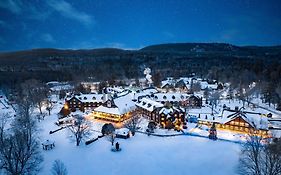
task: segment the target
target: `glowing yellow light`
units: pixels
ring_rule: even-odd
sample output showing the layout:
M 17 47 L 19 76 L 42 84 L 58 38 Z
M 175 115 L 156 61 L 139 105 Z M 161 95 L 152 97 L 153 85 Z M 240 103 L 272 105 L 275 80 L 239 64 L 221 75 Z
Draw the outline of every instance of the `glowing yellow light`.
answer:
M 64 107 L 64 109 L 68 110 L 69 108 L 67 104 L 65 104 Z

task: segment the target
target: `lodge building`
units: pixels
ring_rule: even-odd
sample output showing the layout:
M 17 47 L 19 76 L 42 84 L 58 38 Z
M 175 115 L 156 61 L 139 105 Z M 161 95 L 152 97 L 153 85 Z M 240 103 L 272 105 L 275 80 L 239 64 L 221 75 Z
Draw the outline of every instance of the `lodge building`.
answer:
M 184 125 L 186 124 L 185 121 L 185 113 L 183 109 L 174 107 L 169 103 L 163 104 L 152 100 L 147 98 L 144 98 L 137 102 L 136 103 L 137 109 L 139 113 L 150 120 L 155 122 L 159 124 L 161 126 L 159 127 L 170 129 L 175 128 L 179 128 Z
M 70 95 L 66 97 L 65 101 L 65 105 L 67 105 L 70 111 L 74 112 L 75 111 L 78 109 L 81 111 L 84 111 L 88 109 L 90 110 L 101 105 L 102 105 L 104 96 L 104 94 L 76 94 L 78 95 L 70 96 Z
M 217 128 L 219 129 L 223 129 L 233 131 L 245 133 L 253 132 L 257 134 L 264 135 L 268 135 L 268 121 L 266 116 L 259 113 L 252 112 L 241 110 L 234 110 L 224 109 L 221 114 L 220 116 L 204 115 L 198 115 L 198 124 L 202 124 L 210 126 L 214 123 L 215 123 Z
M 197 96 L 184 93 L 155 93 L 153 94 L 145 96 L 157 102 L 164 104 L 168 102 L 175 106 L 197 108 L 202 106 L 202 97 Z
M 99 107 L 97 107 L 94 109 L 92 114 L 96 120 L 97 119 L 106 120 L 112 122 L 122 122 L 130 118 L 134 115 L 135 115 L 135 111 L 136 107 L 134 102 L 132 101 L 131 96 L 128 92 L 128 94 L 114 98 L 112 98 L 108 93 L 105 100 Z

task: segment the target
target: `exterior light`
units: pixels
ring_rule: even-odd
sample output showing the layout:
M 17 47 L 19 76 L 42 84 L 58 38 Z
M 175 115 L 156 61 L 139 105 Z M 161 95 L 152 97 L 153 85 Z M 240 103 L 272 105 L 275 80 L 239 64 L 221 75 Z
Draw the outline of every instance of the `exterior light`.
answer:
M 69 108 L 67 104 L 65 104 L 64 107 L 64 109 L 68 110 Z

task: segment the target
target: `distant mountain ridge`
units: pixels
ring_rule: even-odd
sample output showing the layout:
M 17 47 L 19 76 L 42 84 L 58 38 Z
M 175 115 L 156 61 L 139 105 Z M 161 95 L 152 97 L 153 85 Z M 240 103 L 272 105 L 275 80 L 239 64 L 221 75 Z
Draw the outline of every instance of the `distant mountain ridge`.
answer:
M 264 65 L 274 65 L 281 63 L 281 46 L 271 46 L 267 47 L 253 46 L 237 46 L 225 43 L 168 43 L 148 46 L 138 50 L 126 50 L 114 48 L 82 49 L 77 50 L 67 49 L 61 49 L 45 48 L 12 52 L 0 53 L 0 83 L 10 81 L 6 77 L 10 77 L 11 81 L 20 81 L 31 78 L 42 79 L 43 81 L 62 80 L 66 81 L 76 79 L 78 75 L 80 78 L 89 77 L 96 80 L 103 80 L 121 78 L 131 78 L 143 76 L 143 71 L 145 67 L 149 67 L 155 72 L 161 73 L 162 76 L 167 76 L 176 75 L 174 76 L 187 75 L 194 72 L 201 74 L 207 74 L 209 69 L 216 67 L 220 69 L 228 70 L 253 69 L 257 70 L 264 68 Z
M 281 46 L 236 46 L 231 44 L 225 43 L 169 43 L 167 44 L 161 44 L 148 46 L 141 49 L 140 48 L 141 51 L 156 52 L 169 52 L 187 54 L 195 53 L 199 53 L 214 54 L 212 53 L 221 54 L 230 54 L 230 53 L 238 55 L 248 56 L 253 55 L 254 52 L 256 56 L 257 55 L 261 55 L 270 54 L 276 55 L 277 54 L 281 54 Z
M 185 55 L 191 56 L 203 54 L 202 55 L 212 54 L 225 55 L 247 56 L 258 55 L 281 55 L 281 46 L 236 46 L 231 44 L 223 43 L 168 43 L 166 44 L 160 44 L 152 45 L 142 48 L 138 50 L 127 50 L 116 48 L 107 48 L 85 49 L 80 49 L 76 50 L 72 49 L 66 49 L 44 48 L 36 49 L 19 51 L 9 52 L 0 52 L 0 59 L 7 57 L 21 57 L 44 56 L 60 55 L 64 56 L 83 55 L 89 56 L 100 55 L 109 55 L 129 53 L 165 53 Z

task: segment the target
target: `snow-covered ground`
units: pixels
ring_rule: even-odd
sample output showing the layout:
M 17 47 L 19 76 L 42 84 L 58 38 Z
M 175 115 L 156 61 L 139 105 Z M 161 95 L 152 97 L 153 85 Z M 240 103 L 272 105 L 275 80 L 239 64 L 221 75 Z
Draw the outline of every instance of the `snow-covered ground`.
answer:
M 138 133 L 133 137 L 126 140 L 122 139 L 117 139 L 122 149 L 122 152 L 112 152 L 110 142 L 105 138 L 101 138 L 86 147 L 84 140 L 77 148 L 74 138 L 68 129 L 64 129 L 50 135 L 49 131 L 60 128 L 54 124 L 57 120 L 57 114 L 63 105 L 63 101 L 58 101 L 55 105 L 51 116 L 46 116 L 45 119 L 38 123 L 40 129 L 38 134 L 42 143 L 48 139 L 55 142 L 55 148 L 51 150 L 46 151 L 42 149 L 42 153 L 44 157 L 44 161 L 42 164 L 42 171 L 38 174 L 43 175 L 51 174 L 52 163 L 57 159 L 61 160 L 67 167 L 69 175 L 86 174 L 93 174 L 97 175 L 102 174 L 111 175 L 115 174 L 124 175 L 135 174 L 133 175 L 144 174 L 165 174 L 170 175 L 187 174 L 200 175 L 198 174 L 222 175 L 226 174 L 230 175 L 235 174 L 235 170 L 237 165 L 240 151 L 240 145 L 236 143 L 221 141 L 214 141 L 204 138 L 185 135 L 170 137 L 164 137 L 148 136 L 144 134 Z M 223 131 L 218 131 L 218 137 L 223 139 L 236 141 L 244 139 L 241 135 Z M 195 123 L 188 123 L 188 127 L 185 131 L 199 134 L 197 135 L 208 136 L 207 128 L 195 128 Z M 236 106 L 242 107 L 242 103 L 235 101 L 222 100 L 214 112 L 219 113 L 222 108 L 223 103 L 232 108 Z M 99 121 L 92 122 L 92 130 L 90 138 L 95 138 L 101 134 L 96 131 L 100 131 L 103 124 Z M 154 133 L 164 135 L 179 134 L 179 132 L 166 130 L 157 128 Z M 195 112 L 210 114 L 211 112 L 210 107 L 206 107 L 192 111 Z M 140 130 L 145 131 L 148 122 L 144 120 Z M 13 111 L 10 106 L 7 110 L 3 104 L 0 104 L 2 111 Z M 263 113 L 269 113 L 265 109 L 257 108 L 253 110 Z M 278 114 L 273 114 L 273 118 L 279 118 Z M 5 97 L 2 97 L 3 102 Z
M 106 138 L 102 138 L 95 142 L 87 146 L 83 142 L 78 148 L 75 144 L 75 141 L 68 129 L 62 130 L 50 135 L 49 131 L 59 128 L 53 123 L 57 120 L 56 114 L 59 109 L 59 107 L 53 109 L 51 117 L 47 115 L 45 119 L 38 124 L 41 129 L 40 134 L 40 138 L 42 142 L 48 139 L 54 141 L 56 146 L 54 149 L 45 151 L 42 149 L 44 159 L 41 175 L 46 175 L 50 174 L 53 162 L 57 159 L 61 160 L 66 166 L 70 175 L 84 174 L 107 175 L 115 174 L 124 175 L 135 174 L 133 175 L 150 174 L 165 174 L 169 175 L 188 174 L 213 174 L 220 175 L 229 174 L 227 175 L 235 174 L 235 169 L 238 161 L 240 145 L 235 143 L 219 141 L 214 141 L 204 138 L 187 136 L 163 137 L 148 136 L 143 134 L 138 133 L 133 137 L 127 140 L 121 139 L 116 140 L 121 144 L 122 152 L 112 152 L 110 143 Z M 91 137 L 96 137 L 101 134 L 95 131 Z M 93 123 L 94 128 L 101 125 L 98 123 Z

